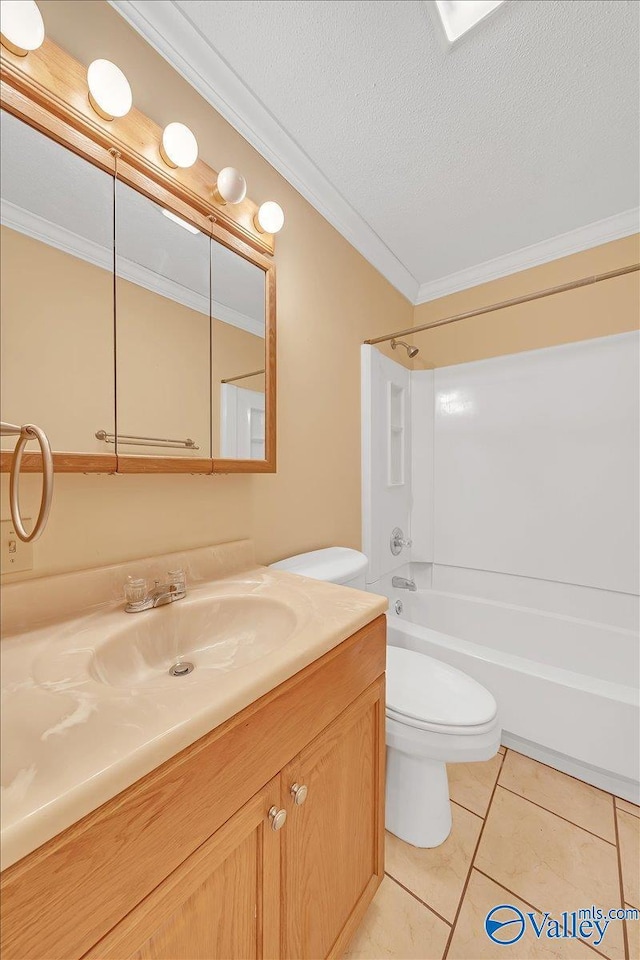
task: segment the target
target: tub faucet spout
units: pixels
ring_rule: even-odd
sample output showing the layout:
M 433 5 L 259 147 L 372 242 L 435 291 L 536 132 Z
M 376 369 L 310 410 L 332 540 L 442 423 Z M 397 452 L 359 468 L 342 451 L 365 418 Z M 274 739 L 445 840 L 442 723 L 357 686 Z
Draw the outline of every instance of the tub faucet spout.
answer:
M 418 590 L 414 579 L 407 579 L 403 577 L 397 576 L 392 576 L 392 587 L 399 589 L 406 589 L 413 593 Z

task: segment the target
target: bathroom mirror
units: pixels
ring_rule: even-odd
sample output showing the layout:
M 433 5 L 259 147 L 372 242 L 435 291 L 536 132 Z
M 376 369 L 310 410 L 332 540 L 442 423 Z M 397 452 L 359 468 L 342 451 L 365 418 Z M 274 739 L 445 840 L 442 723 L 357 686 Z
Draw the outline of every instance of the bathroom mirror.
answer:
M 216 241 L 211 243 L 212 306 L 212 395 L 213 457 L 222 459 L 263 461 L 265 456 L 266 392 L 266 276 L 262 269 Z
M 236 206 L 219 201 L 213 189 L 218 174 L 202 160 L 174 175 L 157 150 L 163 131 L 135 108 L 116 125 L 98 124 L 86 96 L 84 69 L 59 48 L 45 42 L 41 55 L 29 57 L 26 73 L 19 58 L 3 59 L 1 162 L 2 166 L 2 420 L 17 424 L 36 423 L 50 436 L 56 470 L 74 472 L 268 473 L 276 470 L 276 328 L 274 238 L 256 227 L 257 204 L 248 198 Z M 0 459 L 2 470 L 9 470 L 16 438 L 4 437 Z M 26 453 L 24 469 L 40 470 L 40 454 Z M 56 64 L 56 92 L 51 91 L 51 62 Z
M 115 427 L 114 369 L 113 232 L 113 177 L 4 110 L 0 113 L 1 260 L 1 362 L 0 370 L 2 419 L 16 424 L 35 423 L 46 431 L 54 452 L 82 454 L 77 469 L 115 469 L 114 451 L 95 437 L 99 427 L 113 434 Z M 15 438 L 5 437 L 1 442 L 4 452 L 15 447 Z M 58 468 L 70 468 L 57 457 Z
M 194 471 L 210 472 L 212 420 L 211 413 L 211 302 L 210 237 L 182 218 L 120 181 L 116 181 L 116 231 L 115 235 L 116 305 L 117 450 L 119 465 L 128 458 L 165 458 L 189 460 Z

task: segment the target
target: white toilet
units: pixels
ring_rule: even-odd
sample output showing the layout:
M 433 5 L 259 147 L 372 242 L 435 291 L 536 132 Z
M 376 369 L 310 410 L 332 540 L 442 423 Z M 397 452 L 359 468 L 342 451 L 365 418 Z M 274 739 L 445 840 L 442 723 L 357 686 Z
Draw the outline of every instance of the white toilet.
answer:
M 483 686 L 462 672 L 438 660 L 417 652 L 397 647 L 387 647 L 386 724 L 387 761 L 385 826 L 394 835 L 417 847 L 436 847 L 446 839 L 452 829 L 446 763 L 486 761 L 494 756 L 499 748 L 501 731 L 495 698 Z M 346 548 L 328 548 L 293 557 L 272 565 L 273 568 L 364 590 L 367 559 L 362 553 Z
M 471 677 L 441 661 L 411 650 L 389 646 L 387 651 L 386 726 L 387 761 L 385 826 L 395 835 L 417 847 L 436 847 L 447 838 L 451 829 L 451 817 L 446 764 L 487 760 L 496 754 L 500 744 L 500 729 L 496 702 L 491 693 Z
M 368 564 L 367 556 L 353 549 L 341 547 L 331 547 L 297 555 L 270 565 L 272 569 L 277 569 L 305 576 L 310 578 L 347 586 L 357 589 L 366 590 L 365 576 Z

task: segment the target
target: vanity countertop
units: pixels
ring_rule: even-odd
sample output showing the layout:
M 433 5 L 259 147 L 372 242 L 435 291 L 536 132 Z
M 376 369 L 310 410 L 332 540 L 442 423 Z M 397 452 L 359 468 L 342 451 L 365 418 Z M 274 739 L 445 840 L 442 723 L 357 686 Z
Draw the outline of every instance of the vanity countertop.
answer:
M 2 694 L 2 869 L 13 864 L 342 642 L 386 610 L 387 598 L 254 565 L 251 544 L 238 543 L 77 574 L 6 586 L 8 629 L 0 646 Z M 188 613 L 214 609 L 217 601 L 238 606 L 245 600 L 288 609 L 289 625 L 282 642 L 272 644 L 267 654 L 261 653 L 250 630 L 231 638 L 235 653 L 226 660 L 181 677 L 159 676 L 148 684 L 103 682 L 95 667 L 95 650 L 126 621 L 150 628 L 155 621 L 167 635 L 167 625 Z M 186 599 L 127 618 L 120 595 L 127 572 L 147 575 L 170 564 L 186 566 L 189 588 Z M 255 647 L 255 654 L 237 656 L 237 651 Z M 80 609 L 77 596 L 85 597 L 86 609 Z

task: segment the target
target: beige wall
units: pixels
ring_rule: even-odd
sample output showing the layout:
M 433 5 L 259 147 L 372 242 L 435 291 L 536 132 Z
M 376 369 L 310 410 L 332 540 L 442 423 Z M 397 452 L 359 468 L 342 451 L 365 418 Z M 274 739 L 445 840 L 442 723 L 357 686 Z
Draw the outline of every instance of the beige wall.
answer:
M 173 456 L 209 457 L 210 453 L 210 421 L 209 408 L 211 371 L 209 362 L 210 330 L 208 316 L 129 281 L 118 278 L 116 286 L 117 320 L 117 409 L 119 434 L 194 440 L 199 449 L 192 451 L 175 449 L 168 452 Z M 118 452 L 136 454 L 162 454 L 158 449 L 128 444 Z
M 278 474 L 271 476 L 166 477 L 57 475 L 52 512 L 45 535 L 33 546 L 35 576 L 247 536 L 255 538 L 259 560 L 267 562 L 295 552 L 333 544 L 360 546 L 360 343 L 365 339 L 411 323 L 412 307 L 290 186 L 102 0 L 89 3 L 40 0 L 48 34 L 85 64 L 98 56 L 113 59 L 129 77 L 137 106 L 161 125 L 178 119 L 192 127 L 198 138 L 202 157 L 216 169 L 229 164 L 240 168 L 247 178 L 252 199 L 275 199 L 283 206 L 288 221 L 277 242 L 278 350 Z M 26 515 L 33 514 L 38 501 L 39 478 L 25 478 L 23 498 Z M 3 518 L 9 516 L 5 490 L 0 511 Z
M 415 362 L 416 368 L 442 366 L 628 331 L 636 328 L 639 322 L 640 274 L 635 273 L 593 285 L 417 334 L 412 338 L 421 351 Z M 636 263 L 640 261 L 640 235 L 635 235 L 585 251 L 415 307 L 413 325 L 419 325 L 562 284 Z

